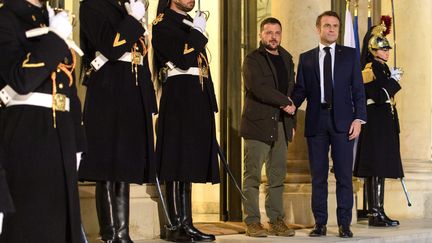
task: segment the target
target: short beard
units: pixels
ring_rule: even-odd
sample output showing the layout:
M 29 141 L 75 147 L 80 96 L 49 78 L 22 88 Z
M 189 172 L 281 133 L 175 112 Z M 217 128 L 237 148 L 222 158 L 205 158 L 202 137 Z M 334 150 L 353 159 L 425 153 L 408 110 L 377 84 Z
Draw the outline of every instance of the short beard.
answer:
M 278 45 L 274 48 L 268 43 L 262 42 L 264 43 L 262 43 L 265 48 L 266 49 L 271 51 L 275 51 L 278 50 L 279 45 Z
M 185 5 L 184 5 L 177 1 L 174 1 L 174 3 L 179 10 L 186 12 L 190 12 L 193 8 L 194 6 L 191 8 L 190 8 Z

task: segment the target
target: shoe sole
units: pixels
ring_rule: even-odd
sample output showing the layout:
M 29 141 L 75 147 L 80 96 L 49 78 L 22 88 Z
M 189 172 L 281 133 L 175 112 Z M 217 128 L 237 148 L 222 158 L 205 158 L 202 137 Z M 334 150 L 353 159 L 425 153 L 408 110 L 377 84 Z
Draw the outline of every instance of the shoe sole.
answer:
M 323 237 L 327 235 L 325 234 L 322 234 L 318 235 L 309 235 L 309 237 Z
M 244 235 L 251 237 L 261 238 L 266 237 L 269 235 L 265 233 L 259 234 L 253 234 L 247 233 Z
M 269 232 L 269 235 L 271 235 L 283 237 L 290 237 L 295 236 L 295 232 L 287 234 L 281 234 L 273 232 Z

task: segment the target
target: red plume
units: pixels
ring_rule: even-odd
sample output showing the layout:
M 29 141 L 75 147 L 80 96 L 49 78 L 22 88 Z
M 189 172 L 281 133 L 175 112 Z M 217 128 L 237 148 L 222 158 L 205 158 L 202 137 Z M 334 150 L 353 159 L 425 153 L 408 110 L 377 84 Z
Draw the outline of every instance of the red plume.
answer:
M 382 34 L 385 36 L 390 33 L 392 21 L 392 18 L 390 16 L 386 15 L 387 16 L 382 16 L 381 19 L 381 23 L 384 23 L 386 27 L 386 31 Z

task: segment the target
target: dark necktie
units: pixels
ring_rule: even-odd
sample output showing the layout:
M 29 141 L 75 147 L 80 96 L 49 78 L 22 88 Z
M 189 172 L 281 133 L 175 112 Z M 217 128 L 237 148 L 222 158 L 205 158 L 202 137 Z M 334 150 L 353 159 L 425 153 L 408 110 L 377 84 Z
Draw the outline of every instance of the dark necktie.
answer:
M 330 47 L 324 47 L 326 54 L 324 58 L 324 99 L 327 104 L 331 105 L 333 100 L 333 93 L 332 74 L 332 60 L 331 58 Z

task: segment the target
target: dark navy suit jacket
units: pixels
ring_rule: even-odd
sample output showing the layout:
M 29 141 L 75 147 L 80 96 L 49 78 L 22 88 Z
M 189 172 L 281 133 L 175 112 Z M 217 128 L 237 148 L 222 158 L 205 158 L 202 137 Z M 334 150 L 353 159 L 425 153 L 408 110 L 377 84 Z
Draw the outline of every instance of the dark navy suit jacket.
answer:
M 356 119 L 360 119 L 366 122 L 366 105 L 364 87 L 361 74 L 361 70 L 358 58 L 356 54 L 355 49 L 339 45 L 336 45 L 335 50 L 333 90 L 333 107 L 335 127 L 338 132 L 348 132 L 351 124 Z M 300 55 L 296 83 L 292 98 L 296 107 L 299 107 L 306 98 L 308 103 L 306 108 L 305 129 L 305 137 L 313 136 L 317 134 L 321 109 L 320 73 L 319 64 L 319 46 Z

